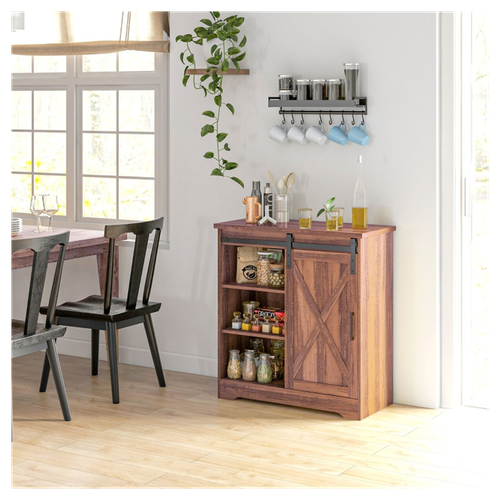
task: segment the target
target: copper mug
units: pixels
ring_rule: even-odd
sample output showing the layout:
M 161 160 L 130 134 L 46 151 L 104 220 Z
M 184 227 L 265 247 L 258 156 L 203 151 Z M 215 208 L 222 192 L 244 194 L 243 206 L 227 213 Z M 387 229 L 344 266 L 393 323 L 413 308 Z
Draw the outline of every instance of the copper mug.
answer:
M 246 223 L 257 223 L 262 216 L 262 208 L 261 203 L 257 201 L 259 197 L 255 196 L 248 196 L 241 201 L 246 205 Z

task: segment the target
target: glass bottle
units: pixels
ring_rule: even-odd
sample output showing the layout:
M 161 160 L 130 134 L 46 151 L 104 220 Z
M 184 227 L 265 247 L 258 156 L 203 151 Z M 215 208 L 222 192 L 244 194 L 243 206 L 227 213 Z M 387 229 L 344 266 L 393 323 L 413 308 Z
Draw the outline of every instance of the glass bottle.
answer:
M 276 356 L 270 355 L 270 360 L 272 379 L 275 380 L 279 380 L 284 378 L 284 360 Z
M 259 320 L 259 317 L 256 313 L 254 316 L 254 319 L 252 323 L 252 331 L 254 331 L 258 332 L 262 331 L 262 326 Z
M 352 214 L 352 225 L 353 229 L 367 229 L 367 214 L 368 210 L 367 205 L 365 190 L 362 177 L 362 155 L 359 155 L 358 162 L 358 175 L 353 197 Z
M 230 350 L 229 354 L 230 354 L 228 363 L 227 368 L 227 374 L 228 378 L 233 379 L 237 379 L 241 378 L 241 366 L 239 356 L 239 350 Z
M 242 324 L 241 313 L 239 312 L 234 312 L 233 315 L 232 324 L 232 328 L 238 330 L 242 329 Z
M 245 357 L 242 369 L 242 377 L 244 381 L 255 381 L 257 376 L 257 369 L 254 356 L 254 350 L 245 350 Z
M 284 341 L 280 340 L 271 340 L 270 343 L 270 350 L 269 352 L 271 356 L 276 356 L 274 357 L 278 358 L 284 359 Z
M 262 205 L 262 194 L 260 188 L 260 181 L 252 181 L 252 187 L 251 196 L 255 196 L 257 197 L 257 201 Z
M 266 384 L 272 382 L 272 372 L 270 364 L 269 354 L 264 353 L 260 355 L 261 363 L 258 369 L 257 374 L 257 379 L 259 383 Z

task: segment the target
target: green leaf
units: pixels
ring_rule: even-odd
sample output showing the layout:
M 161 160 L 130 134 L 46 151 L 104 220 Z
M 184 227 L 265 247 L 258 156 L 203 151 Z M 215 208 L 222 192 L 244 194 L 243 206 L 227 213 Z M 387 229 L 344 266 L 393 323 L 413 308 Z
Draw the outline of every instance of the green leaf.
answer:
M 209 159 L 214 158 L 214 153 L 212 152 L 207 152 L 206 154 L 205 152 L 204 158 L 205 158 Z
M 219 168 L 215 168 L 211 173 L 212 176 L 223 176 L 223 174 Z
M 211 57 L 207 59 L 207 62 L 208 64 L 217 66 L 220 62 L 220 59 L 215 57 Z
M 190 75 L 185 75 L 183 78 L 182 82 L 185 87 L 186 87 L 189 79 Z
M 317 216 L 318 217 L 325 211 L 323 207 L 322 209 L 318 211 Z
M 187 43 L 192 41 L 193 40 L 193 36 L 191 34 L 187 34 L 182 36 L 181 35 L 180 40 L 183 42 Z
M 325 207 L 330 210 L 330 209 L 334 207 L 333 203 L 335 199 L 335 197 L 331 197 L 325 204 Z
M 244 23 L 245 19 L 244 17 L 237 17 L 237 18 L 234 23 L 234 26 L 238 27 L 242 25 Z
M 204 39 L 200 38 L 196 40 L 193 40 L 193 43 L 200 45 L 203 45 L 203 40 Z
M 180 40 L 182 40 L 183 35 L 178 35 L 175 40 L 177 42 Z
M 235 177 L 231 177 L 232 180 L 236 182 L 243 188 L 244 188 L 244 184 L 239 178 Z
M 214 97 L 214 101 L 216 105 L 220 107 L 222 103 L 222 96 L 219 94 Z
M 246 55 L 246 53 L 243 53 L 238 56 L 234 58 L 233 57 L 233 62 L 235 61 L 239 61 L 238 62 L 244 59 Z
M 234 111 L 234 107 L 229 103 L 226 103 L 226 107 L 230 110 L 233 115 L 234 115 L 235 109 Z
M 192 54 L 188 55 L 186 59 L 189 63 L 194 64 L 195 62 L 194 56 L 195 55 Z
M 180 55 L 180 59 L 183 64 L 184 64 L 184 56 L 185 52 L 181 52 Z
M 229 69 L 229 61 L 226 59 L 224 59 L 221 65 L 221 72 L 227 72 Z
M 235 67 L 238 71 L 239 73 L 240 69 L 240 66 L 238 62 L 239 61 L 237 61 L 234 59 L 232 59 L 232 62 Z
M 230 55 L 234 55 L 240 53 L 241 51 L 241 49 L 237 47 L 230 47 L 228 50 L 228 54 Z
M 234 162 L 229 162 L 225 165 L 225 169 L 228 170 L 233 170 L 237 168 L 238 166 L 238 164 Z
M 212 118 L 215 118 L 215 115 L 213 111 L 209 110 L 202 112 L 202 115 L 208 116 Z
M 228 143 L 225 143 L 224 146 L 224 150 L 229 151 L 230 151 L 230 149 Z
M 215 33 L 211 33 L 206 39 L 206 42 L 208 42 L 218 37 L 217 36 Z
M 207 135 L 209 133 L 213 133 L 214 131 L 215 130 L 213 125 L 209 124 L 205 125 L 204 125 L 201 130 L 201 136 L 203 137 Z
M 228 134 L 226 133 L 220 133 L 218 134 L 217 135 L 217 142 L 221 142 L 226 138 Z
M 213 12 L 210 12 L 212 16 L 214 19 L 214 20 L 219 18 L 220 16 L 220 12 L 216 11 L 211 11 Z
M 217 33 L 217 37 L 221 40 L 223 41 L 227 39 L 228 37 L 224 30 L 219 30 Z
M 243 48 L 246 45 L 247 41 L 247 39 L 245 35 L 239 45 L 239 47 Z
M 200 78 L 200 82 L 202 82 L 209 78 L 211 76 L 208 74 L 204 74 L 206 75 L 202 75 Z
M 211 21 L 207 19 L 203 19 L 201 20 L 200 21 L 200 22 L 206 24 L 208 26 L 212 26 L 212 21 Z

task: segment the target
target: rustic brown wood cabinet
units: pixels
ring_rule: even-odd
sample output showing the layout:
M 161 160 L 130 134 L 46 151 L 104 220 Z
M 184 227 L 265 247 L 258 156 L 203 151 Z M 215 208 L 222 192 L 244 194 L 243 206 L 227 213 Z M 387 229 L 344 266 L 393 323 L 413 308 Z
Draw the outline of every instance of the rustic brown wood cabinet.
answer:
M 326 231 L 325 222 L 314 221 L 310 230 L 299 229 L 298 220 L 276 226 L 248 224 L 243 220 L 215 223 L 218 234 L 218 394 L 223 399 L 245 398 L 335 412 L 349 419 L 362 419 L 392 403 L 393 375 L 392 353 L 393 349 L 393 226 L 369 225 L 366 230 L 353 230 L 350 223 L 337 231 Z M 285 340 L 285 379 L 266 384 L 229 379 L 226 375 L 230 349 L 248 349 L 250 337 L 262 337 L 268 348 L 271 339 Z M 238 246 L 254 246 L 260 248 L 283 248 L 285 257 L 285 290 L 236 283 L 237 250 Z M 285 328 L 283 336 L 231 329 L 232 312 L 242 310 L 242 301 L 257 300 L 262 305 L 285 308 Z

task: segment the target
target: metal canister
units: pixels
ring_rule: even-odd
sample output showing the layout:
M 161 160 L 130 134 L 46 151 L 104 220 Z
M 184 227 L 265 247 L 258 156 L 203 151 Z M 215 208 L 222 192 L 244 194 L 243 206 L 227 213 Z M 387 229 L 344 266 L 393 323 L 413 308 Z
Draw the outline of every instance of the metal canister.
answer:
M 345 100 L 351 100 L 360 96 L 360 88 L 359 71 L 360 63 L 344 63 L 345 87 Z
M 280 90 L 279 93 L 280 100 L 292 100 L 296 99 L 297 91 L 295 90 Z
M 327 90 L 327 100 L 343 100 L 343 79 L 328 79 L 326 84 Z
M 279 83 L 279 90 L 294 90 L 295 86 L 294 85 L 294 79 L 292 75 L 288 74 L 283 74 L 285 75 L 278 75 Z
M 297 100 L 308 100 L 312 99 L 312 83 L 310 79 L 297 79 L 296 81 L 297 93 Z
M 325 79 L 313 79 L 312 82 L 312 100 L 323 100 L 324 96 Z

